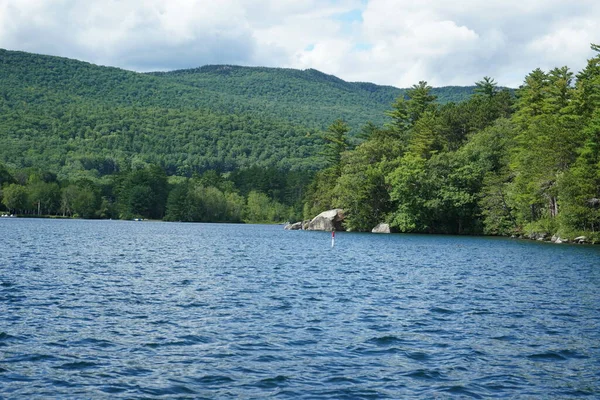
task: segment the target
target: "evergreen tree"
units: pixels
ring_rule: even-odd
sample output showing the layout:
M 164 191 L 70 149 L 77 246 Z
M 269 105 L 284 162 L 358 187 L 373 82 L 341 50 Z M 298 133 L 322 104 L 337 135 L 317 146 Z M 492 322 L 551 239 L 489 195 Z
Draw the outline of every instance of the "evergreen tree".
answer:
M 579 149 L 579 154 L 572 168 L 563 175 L 560 181 L 560 191 L 559 197 L 562 207 L 561 219 L 563 224 L 564 230 L 570 232 L 574 231 L 579 232 L 587 231 L 596 232 L 600 231 L 600 110 L 597 109 L 592 119 L 584 131 L 585 139 L 583 146 Z
M 349 149 L 350 144 L 348 138 L 348 133 L 350 129 L 346 123 L 342 120 L 338 119 L 331 124 L 323 135 L 323 139 L 325 140 L 326 144 L 325 150 L 323 154 L 329 167 L 333 168 L 338 175 L 339 175 L 341 163 L 341 156 L 343 152 Z
M 600 106 L 600 46 L 591 43 L 591 49 L 597 53 L 593 58 L 589 59 L 585 68 L 577 75 L 576 88 L 576 104 L 578 114 L 587 119 L 591 118 L 594 113 Z
M 483 76 L 485 77 L 480 81 L 476 82 L 476 87 L 474 90 L 475 96 L 482 96 L 486 98 L 491 98 L 495 96 L 498 91 L 497 84 L 494 79 L 487 76 Z
M 412 86 L 406 93 L 409 100 L 407 103 L 407 109 L 410 121 L 412 126 L 418 120 L 419 120 L 422 114 L 428 111 L 434 111 L 436 107 L 434 103 L 437 97 L 432 94 L 432 87 L 428 85 L 426 81 L 421 81 L 417 84 Z

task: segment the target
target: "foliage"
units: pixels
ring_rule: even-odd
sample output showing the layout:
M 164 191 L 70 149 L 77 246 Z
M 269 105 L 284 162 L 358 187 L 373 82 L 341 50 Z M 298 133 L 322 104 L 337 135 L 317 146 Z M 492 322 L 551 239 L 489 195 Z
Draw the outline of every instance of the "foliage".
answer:
M 516 92 L 516 101 L 511 91 L 498 88 L 493 78 L 485 77 L 476 83 L 475 95 L 465 102 L 441 105 L 434 102 L 435 97 L 426 82 L 420 82 L 398 98 L 386 113 L 390 120 L 381 128 L 367 125 L 357 148 L 345 152 L 340 160 L 339 176 L 326 170 L 317 174 L 307 198 L 306 207 L 309 212 L 335 207 L 345 208 L 347 229 L 368 231 L 379 222 L 387 222 L 401 232 L 474 234 L 481 233 L 496 235 L 538 233 L 571 235 L 586 233 L 593 237 L 600 227 L 600 56 L 596 54 L 576 77 L 567 67 L 555 68 L 547 72 L 537 69 L 526 76 L 523 84 Z
M 289 210 L 283 205 L 270 199 L 266 194 L 256 191 L 251 191 L 248 195 L 245 214 L 245 221 L 252 223 L 270 223 L 278 221 L 283 221 L 288 219 Z
M 310 219 L 322 212 L 329 209 L 338 207 L 338 203 L 334 191 L 339 175 L 337 167 L 330 167 L 317 173 L 312 181 L 308 186 L 306 190 L 305 201 L 303 207 L 303 219 Z
M 89 218 L 149 218 L 179 221 L 272 223 L 311 217 L 329 208 L 344 208 L 348 230 L 366 231 L 382 221 L 403 232 L 507 235 L 537 233 L 598 237 L 600 225 L 600 57 L 597 53 L 577 75 L 565 67 L 530 72 L 517 92 L 499 88 L 493 78 L 485 77 L 468 90 L 456 88 L 433 89 L 423 81 L 406 90 L 363 83 L 349 83 L 317 71 L 217 66 L 165 73 L 140 74 L 63 59 L 0 50 L 0 196 L 3 208 L 13 213 L 58 215 Z M 449 95 L 465 101 L 448 103 Z
M 558 185 L 560 189 L 559 200 L 562 207 L 561 217 L 562 225 L 574 230 L 596 232 L 600 231 L 600 110 L 596 109 L 594 116 L 584 130 L 585 138 L 582 146 L 572 168 L 564 173 L 560 178 Z
M 168 179 L 164 170 L 155 165 L 141 165 L 136 168 L 95 179 L 61 180 L 52 174 L 36 169 L 14 170 L 7 173 L 23 178 L 17 183 L 6 182 L 2 187 L 2 204 L 8 212 L 24 215 L 44 215 L 83 218 L 160 219 L 171 221 L 198 222 L 227 222 L 278 223 L 301 217 L 302 197 L 305 184 L 310 178 L 295 171 L 288 171 L 254 168 L 250 171 L 236 171 L 232 174 L 222 174 L 210 170 L 201 175 Z M 232 177 L 254 177 L 254 183 L 259 182 L 258 177 L 268 175 L 279 178 L 280 186 L 268 194 L 255 190 L 245 191 L 248 187 L 238 188 Z M 268 179 L 264 185 L 270 184 Z
M 341 157 L 343 152 L 350 148 L 348 137 L 349 127 L 344 121 L 338 119 L 328 127 L 327 131 L 323 134 L 323 138 L 326 144 L 323 154 L 328 166 L 334 169 L 338 176 L 340 172 L 341 162 Z
M 400 142 L 395 135 L 387 130 L 370 127 L 369 139 L 358 146 L 352 151 L 344 153 L 342 160 L 341 175 L 337 180 L 334 189 L 334 194 L 336 201 L 336 206 L 344 209 L 347 216 L 345 222 L 346 228 L 350 230 L 368 230 L 380 222 L 387 219 L 388 214 L 393 208 L 389 193 L 389 186 L 386 182 L 386 177 L 398 164 L 396 157 L 403 150 Z
M 14 184 L 8 184 L 3 187 L 3 196 L 2 201 L 6 208 L 12 213 L 19 213 L 27 208 L 27 190 L 22 185 Z
M 356 127 L 370 120 L 380 125 L 387 119 L 383 113 L 389 103 L 404 91 L 392 87 L 361 83 L 350 83 L 318 71 L 224 66 L 209 66 L 191 70 L 144 74 L 99 66 L 63 58 L 0 50 L 0 162 L 16 169 L 34 167 L 54 172 L 63 180 L 93 179 L 145 164 L 158 165 L 170 175 L 191 176 L 211 169 L 224 172 L 253 167 L 315 171 L 326 166 L 320 156 L 324 143 L 319 136 L 309 133 L 323 130 L 337 117 Z M 468 98 L 473 88 L 435 89 L 445 101 Z

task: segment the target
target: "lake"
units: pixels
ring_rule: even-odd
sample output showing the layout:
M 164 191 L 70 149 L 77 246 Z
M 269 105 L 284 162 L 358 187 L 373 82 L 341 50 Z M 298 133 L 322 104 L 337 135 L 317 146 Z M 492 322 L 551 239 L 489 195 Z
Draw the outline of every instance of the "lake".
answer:
M 284 231 L 281 226 L 33 219 L 0 219 L 0 398 L 329 398 L 333 399 L 388 398 L 464 398 L 524 397 L 547 398 L 600 398 L 600 246 L 553 244 L 497 238 L 422 235 L 338 233 L 332 249 L 330 232 Z

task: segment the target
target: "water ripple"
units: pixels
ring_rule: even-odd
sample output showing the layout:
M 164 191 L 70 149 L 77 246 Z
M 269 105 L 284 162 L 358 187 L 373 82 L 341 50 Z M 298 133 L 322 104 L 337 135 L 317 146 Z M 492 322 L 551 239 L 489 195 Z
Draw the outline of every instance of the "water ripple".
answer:
M 280 226 L 259 226 L 108 221 L 1 219 L 0 232 L 4 246 L 0 255 L 0 398 L 184 398 L 195 399 L 232 398 L 378 399 L 419 398 L 600 398 L 600 311 L 597 294 L 600 290 L 600 248 L 591 246 L 554 246 L 505 239 L 424 235 L 376 235 L 340 233 L 333 249 L 328 233 L 283 231 Z

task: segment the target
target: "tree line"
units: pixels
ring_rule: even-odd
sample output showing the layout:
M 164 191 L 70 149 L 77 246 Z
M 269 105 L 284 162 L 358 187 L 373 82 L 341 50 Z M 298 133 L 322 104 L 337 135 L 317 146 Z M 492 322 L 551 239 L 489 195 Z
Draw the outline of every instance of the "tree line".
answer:
M 590 235 L 599 238 L 600 222 L 600 57 L 597 53 L 578 74 L 565 67 L 544 71 L 537 69 L 528 74 L 514 96 L 510 91 L 500 89 L 492 78 L 486 77 L 477 82 L 474 97 L 463 103 L 438 105 L 427 82 L 419 82 L 395 101 L 387 114 L 392 121 L 382 126 L 367 123 L 361 131 L 362 142 L 354 146 L 348 135 L 349 126 L 340 119 L 331 125 L 324 138 L 328 144 L 325 151 L 328 167 L 320 171 L 308 189 L 303 216 L 308 217 L 327 208 L 343 208 L 346 212 L 346 226 L 348 230 L 365 231 L 384 221 L 400 232 L 507 235 Z M 600 50 L 599 46 L 591 45 L 595 53 Z
M 56 174 L 31 168 L 10 171 L 0 163 L 0 212 L 25 216 L 40 216 L 117 219 L 161 219 L 169 221 L 200 222 L 224 222 L 275 223 L 298 218 L 301 214 L 303 189 L 311 178 L 310 174 L 298 172 L 256 167 L 225 174 L 210 170 L 190 177 L 178 176 L 168 176 L 162 168 L 150 164 L 104 176 L 98 179 L 59 180 Z

